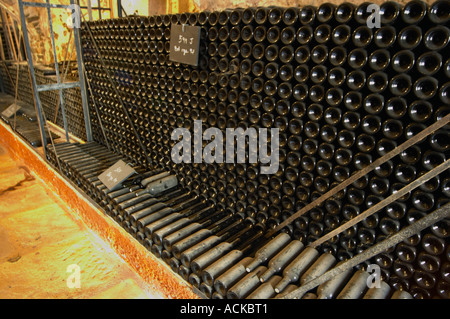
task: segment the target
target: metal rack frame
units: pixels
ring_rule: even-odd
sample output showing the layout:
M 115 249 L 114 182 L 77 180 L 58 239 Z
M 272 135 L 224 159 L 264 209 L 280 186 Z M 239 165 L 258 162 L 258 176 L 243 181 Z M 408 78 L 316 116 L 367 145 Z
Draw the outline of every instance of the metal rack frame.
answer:
M 39 92 L 54 90 L 58 90 L 60 99 L 61 109 L 63 116 L 64 129 L 67 141 L 69 140 L 66 115 L 62 90 L 76 87 L 80 88 L 87 140 L 87 142 L 92 141 L 92 133 L 90 117 L 86 92 L 85 81 L 83 70 L 83 65 L 81 49 L 80 34 L 78 29 L 75 25 L 73 29 L 74 35 L 74 40 L 77 57 L 77 63 L 79 75 L 78 81 L 61 83 L 56 50 L 51 13 L 51 9 L 61 9 L 70 10 L 76 5 L 75 0 L 70 0 L 70 5 L 52 4 L 48 0 L 44 3 L 26 2 L 22 0 L 18 0 L 21 21 L 24 41 L 31 79 L 33 92 L 35 100 L 38 119 L 41 137 L 44 148 L 44 155 L 47 156 L 45 126 L 46 120 L 43 114 L 43 110 L 39 95 Z M 36 81 L 35 71 L 33 61 L 26 22 L 24 11 L 24 7 L 38 7 L 47 9 L 50 32 L 55 64 L 55 68 L 57 80 L 57 84 L 38 85 Z
M 9 57 L 14 58 L 10 61 L 23 61 L 24 59 L 21 48 L 22 48 L 21 35 L 18 26 L 19 18 L 4 5 L 0 3 L 0 14 L 6 47 L 9 49 Z M 0 55 L 3 61 L 6 61 L 6 57 L 5 53 L 3 49 L 3 39 L 0 39 Z
M 102 11 L 109 11 L 110 13 L 110 18 L 112 18 L 112 0 L 109 0 L 109 7 L 102 7 L 100 3 L 100 0 L 98 0 L 98 4 L 97 7 L 92 7 L 91 2 L 91 0 L 87 0 L 87 6 L 80 6 L 80 9 L 83 10 L 88 10 L 89 21 L 92 21 L 93 19 L 92 14 L 92 10 L 98 10 L 99 19 L 102 19 Z

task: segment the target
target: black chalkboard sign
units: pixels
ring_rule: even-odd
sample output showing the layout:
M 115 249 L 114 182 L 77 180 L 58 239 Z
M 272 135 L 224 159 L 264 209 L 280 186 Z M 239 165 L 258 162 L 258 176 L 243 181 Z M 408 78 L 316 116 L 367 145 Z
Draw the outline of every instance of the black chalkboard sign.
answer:
M 170 39 L 170 51 L 169 58 L 171 61 L 197 66 L 199 58 L 200 31 L 200 27 L 196 26 L 182 25 L 172 24 L 171 28 Z

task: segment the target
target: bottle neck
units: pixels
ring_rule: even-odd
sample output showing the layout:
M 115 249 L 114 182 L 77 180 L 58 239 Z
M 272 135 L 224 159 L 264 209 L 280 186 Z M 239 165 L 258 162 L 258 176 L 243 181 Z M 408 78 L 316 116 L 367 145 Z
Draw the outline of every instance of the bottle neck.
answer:
M 228 214 L 208 227 L 212 233 L 216 234 L 217 233 L 228 227 L 235 222 L 236 219 L 242 221 L 244 217 L 243 218 L 240 214 L 236 215 L 232 215 L 231 213 L 228 213 Z
M 229 217 L 229 213 L 226 211 L 222 209 L 216 209 L 213 204 L 203 209 L 199 213 L 192 217 L 192 220 L 198 223 L 203 225 L 203 227 L 208 227 L 223 219 L 224 216 Z M 212 213 L 211 215 L 211 211 L 215 211 Z
M 232 235 L 241 230 L 245 227 L 245 224 L 244 224 L 242 219 L 239 219 L 233 223 L 229 226 L 222 230 L 217 233 L 216 236 L 220 237 L 222 240 L 226 240 L 232 236 Z
M 185 218 L 188 218 L 192 220 L 192 221 L 196 221 L 198 219 L 204 218 L 205 215 L 210 214 L 213 209 L 213 205 L 210 205 L 206 207 L 206 201 L 196 202 L 193 206 L 183 209 L 184 210 L 179 209 L 174 211 L 179 212 L 181 213 L 179 214 Z
M 226 240 L 234 247 L 235 247 L 240 243 L 241 243 L 246 239 L 244 238 L 248 238 L 253 231 L 254 233 L 254 223 L 248 225 L 248 226 L 241 230 L 236 233 Z
M 178 196 L 174 197 L 172 195 L 172 198 L 165 201 L 168 205 L 177 207 L 184 204 L 185 205 L 189 205 L 198 198 L 197 196 L 193 197 L 191 196 L 190 192 L 188 193 L 184 193 Z
M 179 211 L 186 210 L 186 214 L 182 214 L 185 216 L 188 216 L 195 212 L 195 208 L 203 207 L 206 202 L 206 199 L 200 200 L 196 197 L 187 199 L 188 200 L 183 201 L 181 201 L 185 199 L 180 197 L 180 199 L 176 205 L 172 207 L 174 211 L 178 212 Z
M 169 191 L 164 193 L 159 196 L 156 196 L 156 197 L 159 201 L 163 201 L 164 202 L 168 201 L 175 196 L 177 196 L 186 190 L 182 189 L 177 189 L 175 190 L 169 190 Z

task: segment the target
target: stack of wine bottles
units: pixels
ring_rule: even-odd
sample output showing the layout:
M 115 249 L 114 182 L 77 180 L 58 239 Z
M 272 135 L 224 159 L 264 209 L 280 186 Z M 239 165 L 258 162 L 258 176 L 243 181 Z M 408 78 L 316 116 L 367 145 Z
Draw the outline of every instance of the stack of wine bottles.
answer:
M 2 83 L 3 87 L 5 93 L 14 97 L 16 96 L 16 92 L 15 87 L 17 82 L 18 84 L 19 88 L 17 92 L 17 98 L 22 101 L 29 104 L 34 105 L 34 101 L 33 94 L 29 80 L 28 65 L 26 62 L 21 62 L 17 63 L 13 62 L 6 62 L 2 64 L 0 70 L 2 79 Z M 18 74 L 19 80 L 17 81 L 17 76 Z
M 5 93 L 14 96 L 16 95 L 15 85 L 18 83 L 18 99 L 26 104 L 34 105 L 34 96 L 32 90 L 28 66 L 27 62 L 3 64 L 0 70 Z M 68 132 L 81 139 L 86 141 L 86 134 L 83 110 L 82 109 L 80 88 L 63 89 L 63 96 L 68 128 Z M 43 110 L 47 120 L 52 122 L 62 128 L 64 128 L 63 118 L 59 100 L 59 91 L 46 91 L 39 94 Z M 51 84 L 57 83 L 56 75 L 54 66 L 35 65 L 35 71 L 36 81 L 38 85 Z M 69 74 L 64 81 L 77 81 L 77 75 Z M 19 80 L 17 83 L 17 67 L 19 67 Z M 64 75 L 65 72 L 61 74 L 61 79 Z M 64 70 L 61 66 L 59 70 Z
M 113 153 L 105 147 L 95 142 L 85 144 L 71 143 L 63 143 L 48 147 L 49 160 L 103 207 L 107 213 L 154 254 L 162 259 L 203 294 L 210 298 L 276 298 L 285 296 L 303 284 L 338 264 L 337 258 L 328 252 L 321 252 L 311 247 L 307 247 L 300 241 L 283 232 L 264 241 L 263 236 L 265 227 L 254 220 L 239 213 L 235 214 L 197 191 L 180 185 L 176 176 L 163 169 L 146 170 L 142 167 L 135 167 L 136 173 L 113 189 L 106 188 L 99 176 L 111 165 L 124 157 Z M 394 290 L 384 281 L 380 281 L 377 287 L 366 287 L 370 275 L 362 269 L 348 269 L 331 280 L 325 282 L 312 292 L 306 294 L 305 298 L 413 298 L 410 294 L 402 290 Z
M 83 110 L 82 106 L 80 89 L 77 87 L 63 90 L 64 109 L 67 122 L 68 132 L 81 139 L 86 141 L 86 134 Z M 47 119 L 62 128 L 64 128 L 63 114 L 60 102 L 59 92 L 57 90 L 53 91 L 45 91 L 39 93 L 44 112 Z M 36 80 L 38 85 L 43 84 L 53 84 L 57 83 L 56 73 L 54 68 L 41 66 L 35 69 Z M 61 65 L 58 67 L 61 71 L 60 79 L 62 80 L 65 75 L 64 82 L 74 81 L 78 81 L 78 77 L 70 73 L 68 77 Z
M 20 136 L 33 147 L 42 147 L 42 142 L 40 134 L 39 126 L 36 115 L 34 106 L 18 100 L 15 100 L 15 97 L 4 93 L 0 93 L 0 119 L 10 126 L 15 133 Z M 52 132 L 51 137 L 47 135 L 45 144 L 51 143 L 51 139 L 55 140 L 60 137 L 58 135 Z M 18 110 L 14 113 L 11 108 L 14 104 L 18 106 Z
M 264 231 L 275 227 L 285 219 L 335 186 L 447 114 L 450 108 L 449 1 L 440 0 L 430 5 L 420 1 L 411 1 L 404 5 L 389 1 L 380 5 L 379 16 L 368 10 L 370 3 L 310 6 L 285 8 L 273 7 L 242 8 L 208 12 L 173 14 L 146 17 L 138 16 L 90 22 L 82 26 L 83 55 L 90 92 L 94 139 L 135 164 L 150 170 L 163 169 L 176 175 L 180 185 L 214 201 L 216 214 L 222 210 L 234 218 L 250 220 Z M 301 241 L 305 246 L 372 206 L 446 160 L 449 155 L 449 127 L 445 126 L 384 164 L 283 229 L 292 239 Z M 203 128 L 216 127 L 225 132 L 226 128 L 279 128 L 279 169 L 274 175 L 260 174 L 261 163 L 174 163 L 170 154 L 175 143 L 170 137 L 174 129 L 184 126 L 193 134 L 194 120 L 202 120 Z M 449 221 L 445 220 L 367 262 L 376 263 L 382 268 L 384 280 L 397 289 L 410 292 L 415 298 L 448 297 L 450 292 L 448 243 Z M 444 172 L 387 207 L 320 246 L 320 250 L 342 260 L 348 259 L 448 202 L 450 195 L 450 175 Z M 199 63 L 197 67 L 169 60 L 171 24 L 186 24 L 201 27 Z M 172 266 L 178 270 L 188 267 L 177 258 Z
M 4 25 L 0 26 L 0 35 L 2 39 L 2 48 L 4 53 L 5 59 L 5 61 L 10 61 L 14 60 L 14 58 L 12 50 L 10 50 L 8 39 L 8 29 L 4 30 L 3 26 Z M 12 35 L 14 32 L 14 31 L 11 26 L 9 31 L 11 32 Z

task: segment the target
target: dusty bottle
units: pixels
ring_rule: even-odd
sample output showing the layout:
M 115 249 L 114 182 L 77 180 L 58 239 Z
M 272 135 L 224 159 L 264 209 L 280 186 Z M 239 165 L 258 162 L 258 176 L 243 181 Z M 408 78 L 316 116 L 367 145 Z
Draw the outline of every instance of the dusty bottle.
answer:
M 275 296 L 275 292 L 274 287 L 281 279 L 281 276 L 276 275 L 271 277 L 265 282 L 256 288 L 252 293 L 245 298 L 248 299 L 267 299 Z
M 266 261 L 278 251 L 282 247 L 286 245 L 290 238 L 286 233 L 281 233 L 271 240 L 257 251 L 254 258 L 250 264 L 246 268 L 246 272 L 250 272 L 256 268 L 260 264 Z
M 225 241 L 215 246 L 201 255 L 194 259 L 191 263 L 191 267 L 192 271 L 198 275 L 201 275 L 202 270 L 228 252 L 237 247 L 249 238 L 254 236 L 257 232 L 261 233 L 264 228 L 261 224 L 255 228 L 253 224 L 249 224 L 248 226 L 241 230 Z
M 221 295 L 225 296 L 229 288 L 230 288 L 237 282 L 247 274 L 245 269 L 247 265 L 251 262 L 252 258 L 250 257 L 246 257 L 241 260 L 218 277 L 214 282 L 214 287 Z
M 301 275 L 300 282 L 301 284 L 305 284 L 313 279 L 318 277 L 330 269 L 336 262 L 336 260 L 334 256 L 328 253 L 327 253 L 320 255 L 317 259 L 302 276 Z
M 166 201 L 181 193 L 178 189 L 173 192 L 169 191 L 169 192 L 165 194 L 161 194 L 162 196 L 153 197 L 153 196 L 149 194 L 145 194 L 139 197 L 135 196 L 135 197 L 120 203 L 115 207 L 121 215 L 127 218 L 132 214 L 145 208 L 157 203 L 157 202 L 166 200 Z
M 224 241 L 231 237 L 235 233 L 243 229 L 246 225 L 240 221 L 238 221 L 227 228 L 210 237 L 191 247 L 190 247 L 181 253 L 180 260 L 184 266 L 189 267 L 192 261 L 210 248 L 216 245 L 222 241 Z
M 214 205 L 213 201 L 204 200 L 196 203 L 190 207 L 187 204 L 176 207 L 167 207 L 156 213 L 147 216 L 137 221 L 137 226 L 140 231 L 144 232 L 147 238 L 152 238 L 155 244 L 162 246 L 161 239 L 165 235 L 178 229 L 190 223 L 203 219 L 206 214 L 210 214 L 213 209 Z M 222 212 L 219 210 L 210 216 L 212 221 L 216 220 L 216 218 L 221 216 Z M 155 231 L 158 231 L 158 235 L 156 235 Z
M 154 181 L 147 184 L 145 188 L 141 191 L 136 193 L 136 197 L 147 193 L 154 196 L 166 190 L 174 187 L 178 185 L 178 181 L 176 176 L 174 175 L 170 175 Z
M 175 257 L 179 259 L 183 251 L 190 247 L 228 227 L 236 222 L 236 220 L 243 220 L 244 216 L 245 215 L 239 214 L 232 216 L 228 213 L 220 219 L 216 221 L 214 220 L 212 224 L 203 226 L 201 228 L 202 224 L 196 225 L 196 223 L 193 223 L 185 227 L 174 233 L 164 237 L 163 241 L 163 245 L 167 250 L 172 252 Z M 191 229 L 194 227 L 194 230 Z
M 258 276 L 267 269 L 266 267 L 261 265 L 251 272 L 247 274 L 227 291 L 227 299 L 240 299 L 244 298 L 249 294 L 250 294 L 252 290 L 256 288 L 260 283 Z
M 202 278 L 207 285 L 213 286 L 215 279 L 219 276 L 227 271 L 233 263 L 239 260 L 247 253 L 252 249 L 254 244 L 262 234 L 261 229 L 257 224 L 255 228 L 255 233 L 234 249 L 207 267 L 202 271 Z
M 310 247 L 306 247 L 293 261 L 289 263 L 283 271 L 283 277 L 281 281 L 276 285 L 275 290 L 278 294 L 291 283 L 297 281 L 305 270 L 314 262 L 319 253 L 315 249 Z
M 191 205 L 195 204 L 198 199 L 194 197 L 194 199 L 188 195 L 183 194 L 183 195 L 173 198 L 165 202 L 158 202 L 150 206 L 138 211 L 133 213 L 128 216 L 133 226 L 137 227 L 139 219 L 142 225 L 146 225 L 148 221 L 152 220 L 158 216 L 164 216 L 164 213 L 160 211 L 164 208 L 170 208 L 175 211 L 179 209 L 179 210 L 183 210 Z M 151 220 L 147 215 L 151 215 L 152 216 Z M 153 214 L 158 211 L 158 215 Z
M 303 244 L 299 241 L 296 240 L 292 241 L 284 248 L 270 260 L 268 264 L 268 268 L 260 277 L 260 281 L 263 282 L 267 281 L 271 276 L 281 271 L 281 269 L 291 261 L 293 257 L 299 253 L 303 248 Z
M 349 269 L 339 274 L 332 279 L 318 286 L 317 291 L 318 299 L 331 299 L 336 297 L 340 290 L 341 290 L 348 280 L 352 273 L 352 269 Z M 341 262 L 336 265 L 343 263 Z

